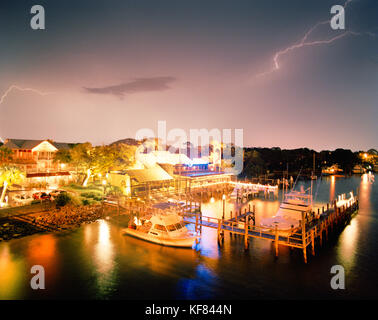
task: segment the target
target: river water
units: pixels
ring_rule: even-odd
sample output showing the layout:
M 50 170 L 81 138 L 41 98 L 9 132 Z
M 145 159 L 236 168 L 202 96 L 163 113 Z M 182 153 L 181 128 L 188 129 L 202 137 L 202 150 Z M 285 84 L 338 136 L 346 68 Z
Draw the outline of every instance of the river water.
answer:
M 337 194 L 359 189 L 360 201 L 359 212 L 342 232 L 331 237 L 323 247 L 316 246 L 316 256 L 309 254 L 308 264 L 303 264 L 302 251 L 279 247 L 279 258 L 274 257 L 274 247 L 270 241 L 251 239 L 248 251 L 244 251 L 243 237 L 231 237 L 226 233 L 223 247 L 217 247 L 216 230 L 203 228 L 202 239 L 193 250 L 164 247 L 121 235 L 120 226 L 108 220 L 99 220 L 66 234 L 40 234 L 0 243 L 0 299 L 280 299 L 343 299 L 376 298 L 378 261 L 378 187 L 364 176 L 354 176 L 350 178 L 324 178 L 315 183 L 316 205 L 320 206 L 335 198 Z M 257 224 L 262 217 L 274 215 L 279 206 L 279 200 L 255 200 L 250 203 L 255 205 Z M 342 265 L 345 270 L 345 290 L 333 290 L 329 284 L 332 276 L 330 272 L 332 265 Z M 42 265 L 45 270 L 45 290 L 32 290 L 30 286 L 32 265 Z M 221 217 L 223 208 L 222 200 L 202 205 L 204 215 Z M 228 200 L 225 208 L 226 216 L 235 209 L 235 204 Z M 298 188 L 302 183 L 306 188 L 309 182 L 298 182 Z

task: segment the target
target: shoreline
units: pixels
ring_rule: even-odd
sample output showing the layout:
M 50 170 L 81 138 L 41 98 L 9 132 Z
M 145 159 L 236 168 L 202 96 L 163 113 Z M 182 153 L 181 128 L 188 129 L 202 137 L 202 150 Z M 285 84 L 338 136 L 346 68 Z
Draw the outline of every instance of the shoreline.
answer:
M 85 223 L 91 223 L 111 215 L 111 212 L 104 211 L 101 205 L 76 206 L 68 205 L 60 208 L 55 208 L 44 212 L 32 213 L 16 216 L 12 216 L 0 218 L 0 242 L 5 241 L 22 238 L 31 235 L 39 233 L 56 233 L 75 230 Z

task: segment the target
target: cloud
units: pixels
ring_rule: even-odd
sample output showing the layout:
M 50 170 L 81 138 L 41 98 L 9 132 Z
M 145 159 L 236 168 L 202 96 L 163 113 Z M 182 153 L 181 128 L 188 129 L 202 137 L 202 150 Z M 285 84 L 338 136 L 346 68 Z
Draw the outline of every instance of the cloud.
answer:
M 167 77 L 138 78 L 126 83 L 122 83 L 118 85 L 109 86 L 96 88 L 91 88 L 83 87 L 87 93 L 100 94 L 104 94 L 113 95 L 118 97 L 123 98 L 125 94 L 131 94 L 140 92 L 157 91 L 163 91 L 171 88 L 167 85 L 177 80 L 173 77 L 165 76 Z

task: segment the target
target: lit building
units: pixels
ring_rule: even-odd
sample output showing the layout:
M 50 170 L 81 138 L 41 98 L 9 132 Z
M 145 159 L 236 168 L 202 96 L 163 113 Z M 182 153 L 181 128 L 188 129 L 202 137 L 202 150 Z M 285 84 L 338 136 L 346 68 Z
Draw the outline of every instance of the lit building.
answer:
M 340 168 L 338 164 L 335 164 L 326 168 L 322 169 L 322 174 L 327 175 L 333 175 L 342 174 L 343 170 Z
M 57 186 L 61 180 L 68 181 L 71 179 L 71 175 L 66 164 L 54 162 L 55 153 L 59 150 L 69 150 L 72 144 L 65 143 L 59 143 L 48 140 L 32 140 L 10 139 L 6 139 L 3 146 L 13 151 L 12 160 L 12 164 L 17 166 L 26 173 L 26 179 L 25 184 L 32 183 L 45 183 L 50 186 Z

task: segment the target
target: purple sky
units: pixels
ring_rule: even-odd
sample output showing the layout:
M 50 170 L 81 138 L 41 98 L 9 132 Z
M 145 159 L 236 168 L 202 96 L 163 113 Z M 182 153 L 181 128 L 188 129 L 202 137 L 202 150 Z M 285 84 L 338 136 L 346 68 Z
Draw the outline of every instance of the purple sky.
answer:
M 5 1 L 0 3 L 0 35 L 2 42 L 0 57 L 0 96 L 13 84 L 51 94 L 40 95 L 32 91 L 11 90 L 0 105 L 0 137 L 38 139 L 51 138 L 55 141 L 105 143 L 133 136 L 139 128 L 152 128 L 156 133 L 158 120 L 166 120 L 168 129 L 179 128 L 186 130 L 199 128 L 243 128 L 245 146 L 277 146 L 284 148 L 308 147 L 318 150 L 341 147 L 362 150 L 378 147 L 378 99 L 378 43 L 375 34 L 378 30 L 378 6 L 373 0 L 354 0 L 346 7 L 346 26 L 348 31 L 357 32 L 329 44 L 300 48 L 280 57 L 280 69 L 265 76 L 258 75 L 273 68 L 273 54 L 298 42 L 316 22 L 330 19 L 330 6 L 344 1 L 301 1 L 297 0 L 277 1 L 175 1 L 171 0 L 151 1 L 65 1 L 59 4 L 40 0 L 46 11 L 46 31 L 32 31 L 29 26 L 30 1 Z M 329 39 L 341 33 L 325 25 L 311 33 L 311 40 Z

